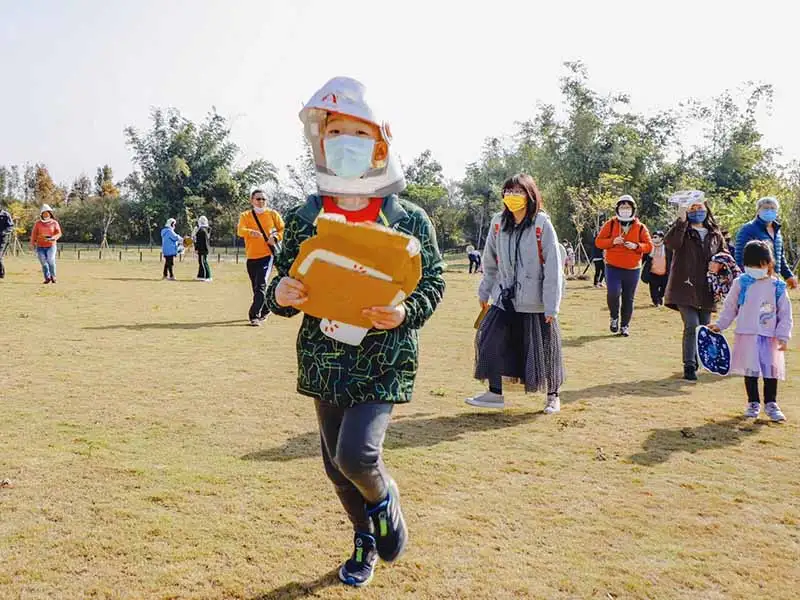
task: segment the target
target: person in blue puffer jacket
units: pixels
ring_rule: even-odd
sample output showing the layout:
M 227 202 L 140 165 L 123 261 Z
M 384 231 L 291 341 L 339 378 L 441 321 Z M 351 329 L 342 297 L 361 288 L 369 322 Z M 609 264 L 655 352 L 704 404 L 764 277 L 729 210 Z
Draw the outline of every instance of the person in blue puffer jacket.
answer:
M 756 203 L 757 217 L 743 226 L 739 231 L 736 239 L 735 256 L 736 262 L 740 269 L 743 269 L 744 249 L 748 242 L 756 240 L 769 242 L 772 246 L 775 263 L 773 270 L 786 280 L 787 286 L 791 289 L 797 288 L 798 283 L 785 257 L 783 237 L 780 230 L 781 226 L 777 219 L 780 207 L 779 201 L 773 197 L 763 197 Z
M 169 218 L 166 223 L 165 227 L 161 230 L 162 244 L 162 254 L 164 258 L 163 279 L 175 281 L 173 269 L 175 256 L 177 256 L 182 242 L 182 237 L 175 232 L 176 220 L 173 218 Z

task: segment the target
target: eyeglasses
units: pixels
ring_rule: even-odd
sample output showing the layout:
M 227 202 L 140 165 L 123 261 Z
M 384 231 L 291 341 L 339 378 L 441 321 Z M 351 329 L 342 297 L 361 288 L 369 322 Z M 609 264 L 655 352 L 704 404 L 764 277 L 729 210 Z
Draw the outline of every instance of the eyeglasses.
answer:
M 256 201 L 261 202 L 265 202 L 266 200 L 266 198 L 264 197 L 254 197 L 253 200 Z

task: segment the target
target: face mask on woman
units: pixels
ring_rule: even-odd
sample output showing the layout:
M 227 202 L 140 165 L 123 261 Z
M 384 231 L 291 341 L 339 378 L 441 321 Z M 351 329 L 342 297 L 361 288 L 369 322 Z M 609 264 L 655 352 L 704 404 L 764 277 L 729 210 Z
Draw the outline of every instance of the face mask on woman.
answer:
M 625 207 L 619 209 L 617 214 L 620 220 L 624 221 L 628 221 L 632 219 L 633 215 L 633 209 Z
M 503 201 L 508 210 L 512 212 L 518 212 L 525 209 L 527 205 L 527 197 L 523 195 L 519 194 L 507 194 L 503 197 Z
M 691 211 L 687 213 L 688 220 L 694 224 L 698 224 L 702 223 L 706 220 L 707 214 L 707 210 L 694 210 L 696 211 Z
M 663 239 L 659 237 L 653 237 L 652 239 L 653 243 L 657 246 L 659 246 L 663 243 Z
M 771 223 L 777 220 L 777 210 L 770 208 L 766 208 L 759 210 L 758 215 L 761 220 L 768 223 Z

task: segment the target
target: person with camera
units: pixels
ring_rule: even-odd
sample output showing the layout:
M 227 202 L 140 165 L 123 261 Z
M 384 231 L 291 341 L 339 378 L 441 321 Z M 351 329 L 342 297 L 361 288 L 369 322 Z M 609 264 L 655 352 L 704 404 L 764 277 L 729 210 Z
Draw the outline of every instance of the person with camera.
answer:
M 249 312 L 249 322 L 251 326 L 260 326 L 270 314 L 266 299 L 267 284 L 271 274 L 279 242 L 283 238 L 284 222 L 280 214 L 276 211 L 267 207 L 267 198 L 263 190 L 256 189 L 251 192 L 251 208 L 241 213 L 237 228 L 238 236 L 244 238 L 247 261 L 247 269 L 253 292 L 253 299 Z
M 526 392 L 546 391 L 547 397 L 544 412 L 549 415 L 560 411 L 559 390 L 565 378 L 558 314 L 562 297 L 564 276 L 557 235 L 548 215 L 543 211 L 541 195 L 532 177 L 521 173 L 506 181 L 503 187 L 504 211 L 492 219 L 484 253 L 484 273 L 479 289 L 479 300 L 482 308 L 486 310 L 491 299 L 492 304 L 480 325 L 477 336 L 475 378 L 489 383 L 489 390 L 466 400 L 468 405 L 485 408 L 504 408 L 503 378 L 522 383 Z

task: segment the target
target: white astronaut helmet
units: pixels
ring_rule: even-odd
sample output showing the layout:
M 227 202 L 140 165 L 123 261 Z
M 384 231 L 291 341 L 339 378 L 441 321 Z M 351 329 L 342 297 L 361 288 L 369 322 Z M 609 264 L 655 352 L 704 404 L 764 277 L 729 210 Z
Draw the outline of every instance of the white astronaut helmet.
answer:
M 392 136 L 388 123 L 380 119 L 365 98 L 366 90 L 364 85 L 355 79 L 344 77 L 335 77 L 318 90 L 300 112 L 299 116 L 304 125 L 305 135 L 312 148 L 317 171 L 317 185 L 321 194 L 339 196 L 366 197 L 382 197 L 401 192 L 405 187 L 405 179 L 398 159 L 391 151 Z M 354 169 L 345 162 L 351 162 L 353 148 L 342 149 L 340 156 L 333 156 L 333 147 L 325 143 L 337 138 L 323 139 L 327 119 L 332 113 L 352 117 L 373 124 L 379 128 L 381 137 L 387 148 L 387 157 L 376 161 L 373 155 L 367 166 Z M 365 139 L 356 143 L 359 151 L 369 153 L 375 142 Z M 331 155 L 326 159 L 326 145 Z M 350 136 L 337 136 L 343 138 Z

